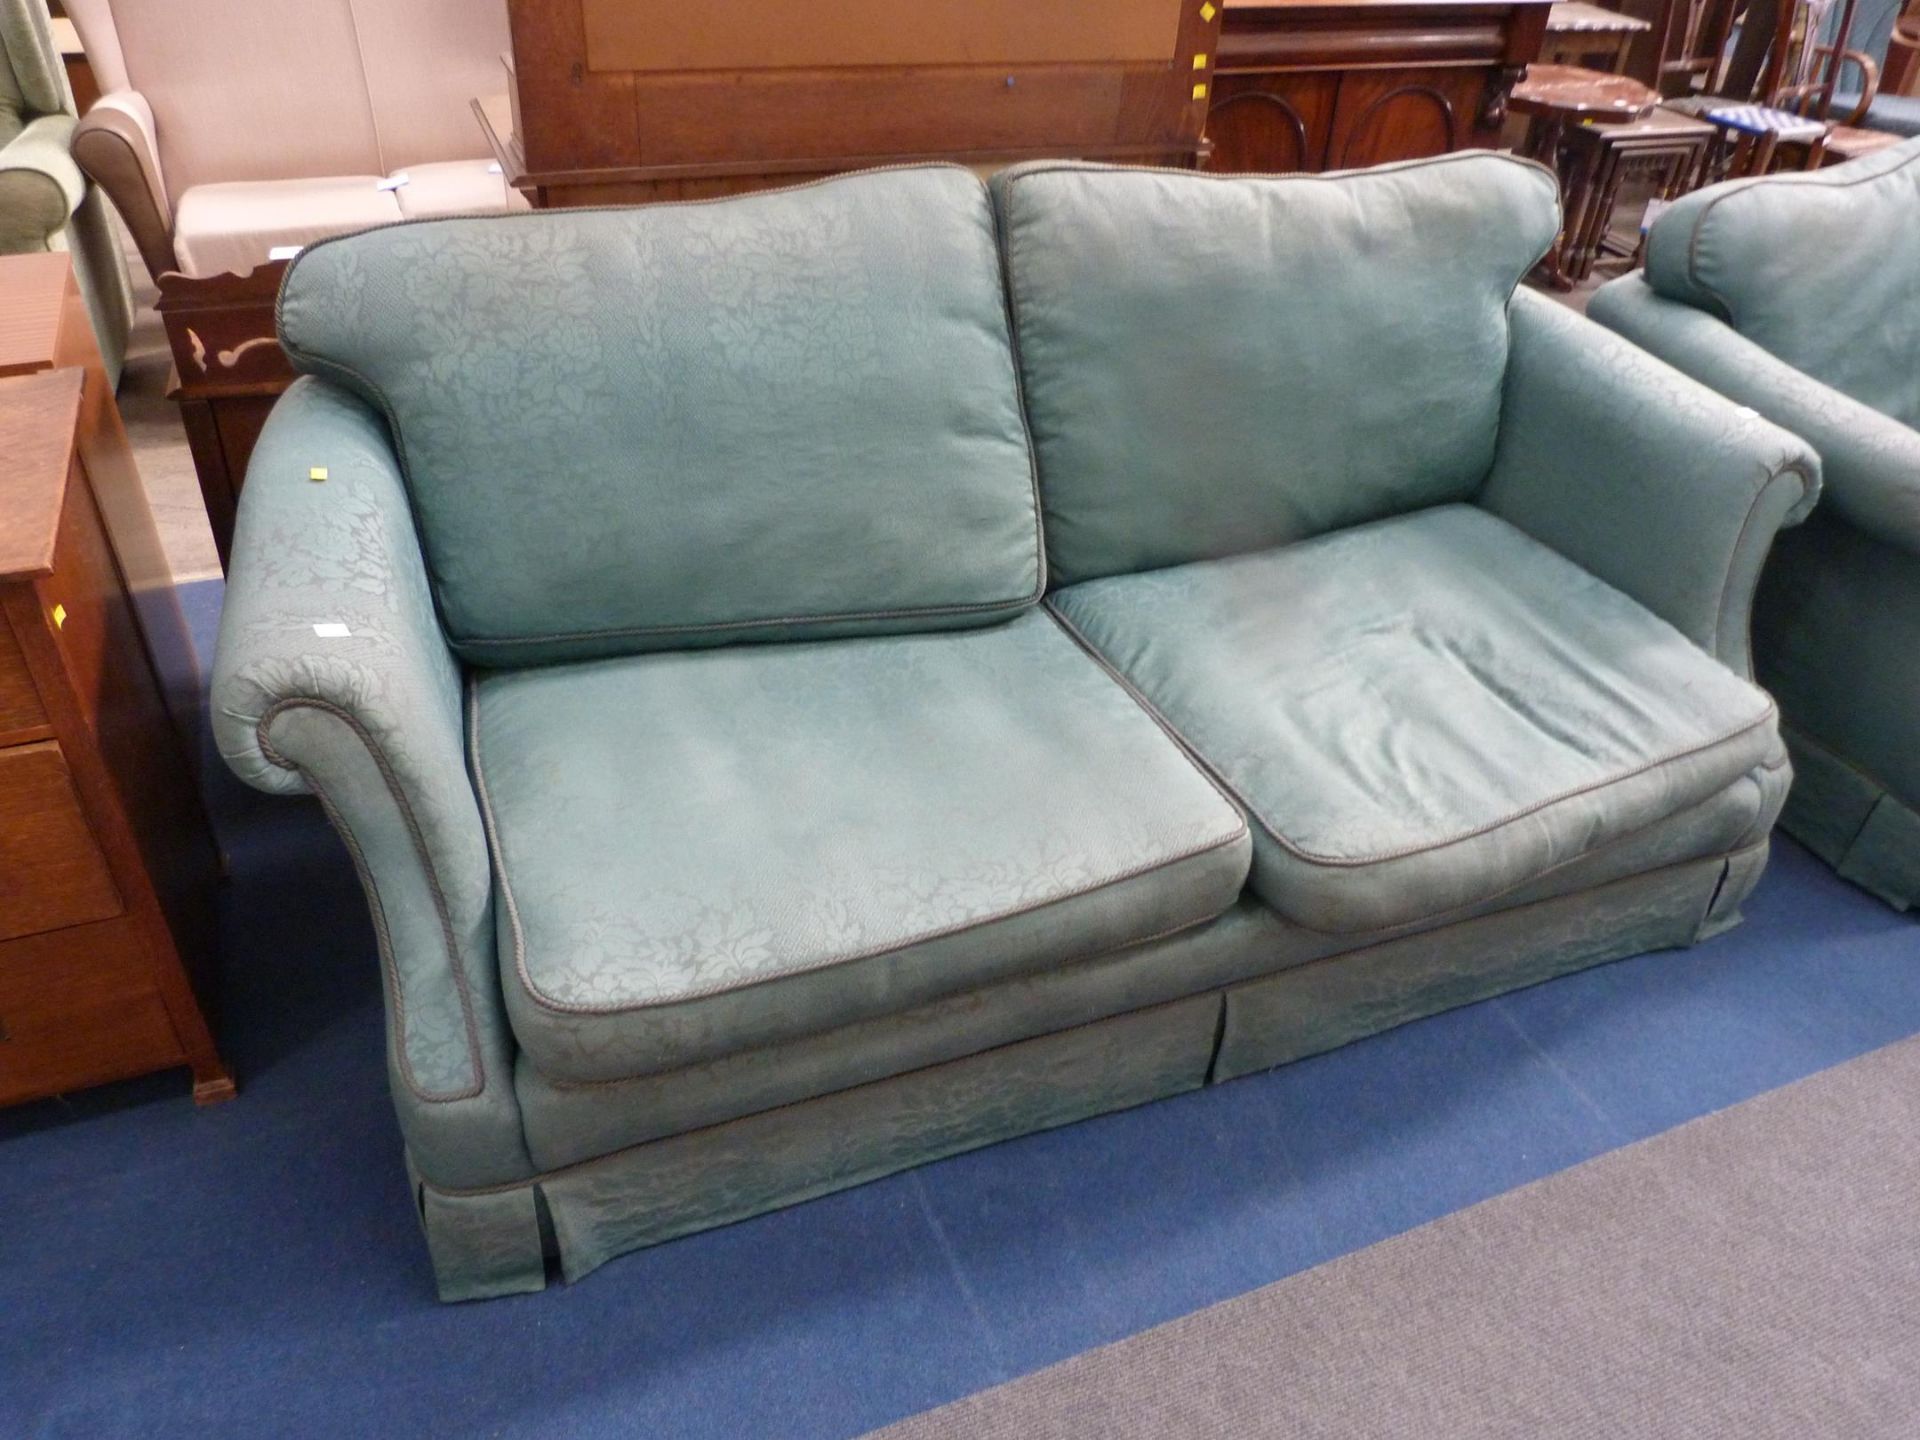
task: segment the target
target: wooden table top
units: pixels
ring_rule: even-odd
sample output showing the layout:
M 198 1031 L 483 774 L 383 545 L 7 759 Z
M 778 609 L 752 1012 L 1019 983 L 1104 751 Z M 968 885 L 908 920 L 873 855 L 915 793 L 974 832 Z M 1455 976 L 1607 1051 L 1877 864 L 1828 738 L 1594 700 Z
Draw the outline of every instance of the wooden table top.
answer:
M 8 459 L 0 471 L 0 580 L 10 581 L 51 572 L 81 402 L 84 372 L 76 367 L 0 378 L 0 450 Z
M 1521 114 L 1575 119 L 1634 119 L 1651 111 L 1660 102 L 1658 93 L 1632 78 L 1570 65 L 1534 63 L 1511 92 L 1510 107 Z

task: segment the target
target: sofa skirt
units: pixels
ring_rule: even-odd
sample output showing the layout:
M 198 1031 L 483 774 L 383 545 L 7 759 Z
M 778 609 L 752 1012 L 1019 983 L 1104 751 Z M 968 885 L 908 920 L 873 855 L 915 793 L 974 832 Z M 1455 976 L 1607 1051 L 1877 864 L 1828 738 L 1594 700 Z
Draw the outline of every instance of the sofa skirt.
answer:
M 987 1144 L 1169 1096 L 1332 1048 L 1412 1020 L 1612 959 L 1691 943 L 1730 926 L 1765 865 L 1765 840 L 1729 854 L 1696 860 L 1288 967 L 1258 978 L 1003 1045 L 562 1166 L 514 1185 L 468 1190 L 441 1189 L 414 1172 L 415 1195 L 443 1300 L 460 1300 L 539 1290 L 552 1268 L 572 1282 L 624 1252 L 746 1218 Z
M 1806 735 L 1782 725 L 1797 776 L 1780 819 L 1780 826 L 1834 869 L 1842 877 L 1904 911 L 1920 900 L 1920 814 L 1868 773 Z

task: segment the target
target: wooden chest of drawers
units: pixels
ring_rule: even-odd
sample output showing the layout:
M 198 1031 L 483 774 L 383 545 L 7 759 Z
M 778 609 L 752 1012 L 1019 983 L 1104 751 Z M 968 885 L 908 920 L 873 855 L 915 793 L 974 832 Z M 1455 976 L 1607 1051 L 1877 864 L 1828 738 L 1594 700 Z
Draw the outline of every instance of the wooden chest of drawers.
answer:
M 160 1069 L 187 1066 L 202 1103 L 230 1097 L 234 1086 L 216 1054 L 185 960 L 211 968 L 217 855 L 161 678 L 187 647 L 185 627 L 110 393 L 85 323 L 64 254 L 0 260 L 0 297 L 7 319 L 1 340 L 0 395 L 0 695 L 0 1105 Z

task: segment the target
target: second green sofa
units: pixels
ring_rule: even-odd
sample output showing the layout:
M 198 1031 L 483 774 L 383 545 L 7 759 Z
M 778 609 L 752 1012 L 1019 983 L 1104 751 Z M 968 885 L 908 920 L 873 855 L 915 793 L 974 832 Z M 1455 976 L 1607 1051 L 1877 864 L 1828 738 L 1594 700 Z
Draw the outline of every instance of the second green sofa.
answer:
M 1616 280 L 1594 296 L 1589 313 L 1674 366 L 1807 439 L 1821 455 L 1829 496 L 1814 521 L 1782 541 L 1763 578 L 1755 611 L 1756 664 L 1761 682 L 1778 697 L 1798 777 L 1783 816 L 1783 826 L 1848 878 L 1904 911 L 1920 896 L 1920 139 L 1843 166 L 1715 186 L 1691 195 L 1661 216 L 1650 234 L 1645 270 Z

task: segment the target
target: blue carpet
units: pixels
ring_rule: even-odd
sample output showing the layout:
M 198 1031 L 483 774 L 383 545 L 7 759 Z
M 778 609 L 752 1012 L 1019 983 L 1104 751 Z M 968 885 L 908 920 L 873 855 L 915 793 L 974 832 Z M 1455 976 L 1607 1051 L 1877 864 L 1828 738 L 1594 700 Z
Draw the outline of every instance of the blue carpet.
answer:
M 251 796 L 213 766 L 206 777 L 233 869 L 225 906 L 224 1047 L 242 1079 L 237 1103 L 199 1113 L 175 1074 L 0 1114 L 0 1436 L 435 1436 L 847 1437 L 1261 1285 L 1920 1030 L 1920 925 L 1852 889 L 1784 839 L 1741 929 L 1692 950 L 1633 959 L 1429 1020 L 1263 1076 L 978 1152 L 751 1222 L 625 1257 L 573 1288 L 455 1308 L 435 1303 L 386 1098 L 374 943 L 347 860 L 311 804 Z M 189 588 L 188 613 L 209 633 L 219 602 L 217 585 Z

